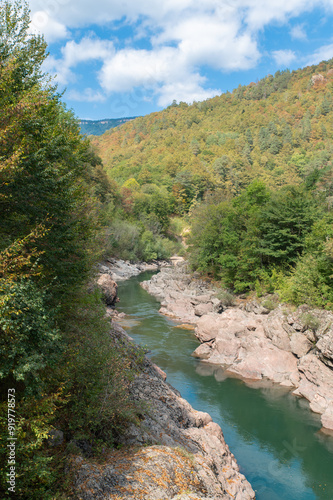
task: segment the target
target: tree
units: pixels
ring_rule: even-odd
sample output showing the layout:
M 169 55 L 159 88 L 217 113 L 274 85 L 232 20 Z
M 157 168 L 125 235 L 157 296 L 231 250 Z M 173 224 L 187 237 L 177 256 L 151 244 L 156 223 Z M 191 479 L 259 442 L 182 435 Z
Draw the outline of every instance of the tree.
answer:
M 274 193 L 270 200 L 262 210 L 259 223 L 261 238 L 260 244 L 261 246 L 260 250 L 264 263 L 271 265 L 291 265 L 295 264 L 305 245 L 305 237 L 310 231 L 316 216 L 315 211 L 315 202 L 310 194 L 302 187 L 287 186 L 279 191 Z
M 26 492 L 31 491 L 31 498 L 45 498 L 52 474 L 48 467 L 50 458 L 42 449 L 58 405 L 62 402 L 61 387 L 65 382 L 70 386 L 67 376 L 70 343 L 72 342 L 67 324 L 69 316 L 69 297 L 85 284 L 90 273 L 93 260 L 93 239 L 98 228 L 96 196 L 106 199 L 109 187 L 99 161 L 92 151 L 89 142 L 81 137 L 77 121 L 61 102 L 56 88 L 42 72 L 41 66 L 46 56 L 46 44 L 41 36 L 29 34 L 29 11 L 26 2 L 5 0 L 0 6 L 0 189 L 0 377 L 2 387 L 16 387 L 16 399 L 20 408 L 18 427 L 20 466 L 20 483 L 16 498 L 26 498 Z M 7 468 L 0 467 L 1 486 L 5 485 Z M 5 400 L 1 404 L 2 419 L 7 408 Z M 1 439 L 6 440 L 8 435 L 2 431 Z M 6 459 L 5 452 L 0 451 L 1 459 Z
M 41 70 L 41 64 L 47 58 L 46 49 L 47 45 L 42 36 L 38 35 L 29 35 L 30 18 L 28 4 L 19 0 L 5 0 L 0 9 L 0 47 L 1 67 L 2 77 L 6 73 L 6 69 L 10 69 L 14 85 L 11 89 L 11 94 L 13 99 L 24 90 L 26 91 L 42 81 L 44 76 Z
M 72 287 L 84 280 L 90 268 L 88 244 L 93 232 L 93 203 L 90 199 L 88 184 L 100 163 L 95 161 L 88 141 L 81 138 L 78 123 L 60 101 L 60 96 L 41 71 L 41 65 L 46 56 L 46 45 L 42 37 L 28 34 L 29 14 L 26 4 L 6 2 L 0 10 L 0 23 L 2 28 L 0 46 L 0 105 L 2 114 L 0 144 L 0 182 L 2 193 L 0 200 L 0 209 L 3 216 L 0 221 L 1 250 L 15 241 L 25 239 L 25 251 L 30 253 L 35 247 L 38 251 L 38 263 L 44 269 L 40 279 L 46 287 L 53 281 L 52 295 L 54 299 L 58 291 L 58 298 Z M 104 197 L 108 188 L 105 178 L 100 174 L 95 180 L 104 183 Z M 35 235 L 30 242 L 27 237 L 30 233 Z M 32 258 L 31 267 L 36 262 Z

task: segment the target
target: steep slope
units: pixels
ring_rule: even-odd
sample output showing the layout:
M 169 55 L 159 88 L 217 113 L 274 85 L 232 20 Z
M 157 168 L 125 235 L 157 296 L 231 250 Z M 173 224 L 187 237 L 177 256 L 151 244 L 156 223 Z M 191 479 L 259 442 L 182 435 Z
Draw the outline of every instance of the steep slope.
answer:
M 297 184 L 310 175 L 310 183 L 321 177 L 323 186 L 332 182 L 331 165 L 333 109 L 332 104 L 333 74 L 333 60 L 300 70 L 279 72 L 247 86 L 240 86 L 232 92 L 190 106 L 185 103 L 173 104 L 164 111 L 138 118 L 93 140 L 109 174 L 121 185 L 130 178 L 136 179 L 139 184 L 155 183 L 164 186 L 177 198 L 185 197 L 187 207 L 195 196 L 201 198 L 205 190 L 222 187 L 232 194 L 236 194 L 254 179 L 260 177 L 268 186 L 275 187 L 287 184 Z

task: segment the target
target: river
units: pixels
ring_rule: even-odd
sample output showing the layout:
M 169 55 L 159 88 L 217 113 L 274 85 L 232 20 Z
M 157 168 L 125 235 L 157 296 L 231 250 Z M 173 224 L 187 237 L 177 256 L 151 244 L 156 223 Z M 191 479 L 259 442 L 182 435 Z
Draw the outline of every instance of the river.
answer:
M 256 492 L 256 500 L 333 500 L 333 437 L 327 436 L 320 432 L 320 418 L 310 411 L 306 401 L 292 396 L 287 390 L 268 384 L 264 387 L 250 386 L 239 380 L 231 378 L 225 378 L 221 369 L 209 366 L 192 357 L 191 354 L 199 344 L 192 331 L 178 328 L 177 323 L 157 313 L 160 306 L 159 302 L 140 287 L 139 283 L 150 278 L 152 274 L 147 272 L 119 283 L 118 294 L 120 301 L 116 309 L 128 315 L 122 324 L 138 344 L 145 346 L 151 351 L 149 357 L 167 373 L 167 379 L 195 409 L 208 412 L 221 427 L 230 449 L 235 455 L 241 471 L 249 481 Z

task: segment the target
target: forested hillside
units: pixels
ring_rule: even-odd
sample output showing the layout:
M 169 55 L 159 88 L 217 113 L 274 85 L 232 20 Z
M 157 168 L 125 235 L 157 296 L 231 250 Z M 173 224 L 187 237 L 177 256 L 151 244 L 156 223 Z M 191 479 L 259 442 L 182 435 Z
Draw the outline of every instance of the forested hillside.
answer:
M 0 6 L 0 214 L 0 379 L 1 389 L 0 416 L 2 445 L 0 449 L 0 498 L 39 499 L 66 498 L 64 475 L 65 459 L 83 442 L 97 449 L 99 445 L 107 448 L 113 445 L 115 432 L 136 416 L 136 410 L 128 395 L 127 388 L 135 366 L 136 355 L 132 353 L 130 359 L 120 346 L 116 349 L 110 335 L 110 324 L 104 319 L 105 311 L 99 291 L 93 285 L 94 267 L 104 250 L 107 207 L 112 199 L 112 187 L 102 167 L 100 159 L 93 153 L 89 141 L 81 137 L 78 122 L 62 103 L 56 88 L 40 68 L 46 56 L 46 45 L 42 37 L 29 34 L 30 17 L 26 3 L 19 1 L 5 1 Z M 64 443 L 54 448 L 49 444 L 50 433 L 60 429 L 65 438 Z
M 320 177 L 325 185 L 331 155 L 333 127 L 332 123 L 333 111 L 332 93 L 333 89 L 333 61 L 292 72 L 283 71 L 245 87 L 240 86 L 232 92 L 190 106 L 185 103 L 174 104 L 164 111 L 139 118 L 94 140 L 107 170 L 120 185 L 133 176 L 140 184 L 155 182 L 172 190 L 182 209 L 180 191 L 185 195 L 184 208 L 205 189 L 218 186 L 226 189 L 232 193 L 237 193 L 252 180 L 259 177 L 270 186 L 276 187 L 289 183 L 300 183 L 306 176 Z
M 164 111 L 139 118 L 92 140 L 109 175 L 118 185 L 122 206 L 129 220 L 137 220 L 152 232 L 167 232 L 170 220 L 182 226 L 176 216 L 192 226 L 189 255 L 194 267 L 219 279 L 227 287 L 239 292 L 255 289 L 260 293 L 279 291 L 281 296 L 297 303 L 307 301 L 328 307 L 332 305 L 332 216 L 331 212 L 333 183 L 332 165 L 333 139 L 333 60 L 296 71 L 280 71 L 248 86 L 240 86 L 232 92 L 192 105 L 175 102 Z

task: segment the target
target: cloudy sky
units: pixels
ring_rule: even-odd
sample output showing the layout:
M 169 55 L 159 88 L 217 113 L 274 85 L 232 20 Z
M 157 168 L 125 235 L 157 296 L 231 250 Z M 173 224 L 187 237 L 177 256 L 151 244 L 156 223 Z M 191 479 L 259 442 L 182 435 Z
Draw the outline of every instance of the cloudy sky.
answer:
M 49 73 L 54 74 L 61 90 L 66 88 L 64 99 L 80 118 L 96 119 L 143 115 L 167 107 L 173 100 L 190 102 L 202 100 L 234 89 L 239 83 L 247 84 L 280 69 L 295 69 L 333 57 L 333 0 L 29 0 L 32 19 L 31 29 L 43 33 L 49 45 L 50 54 L 44 67 Z

